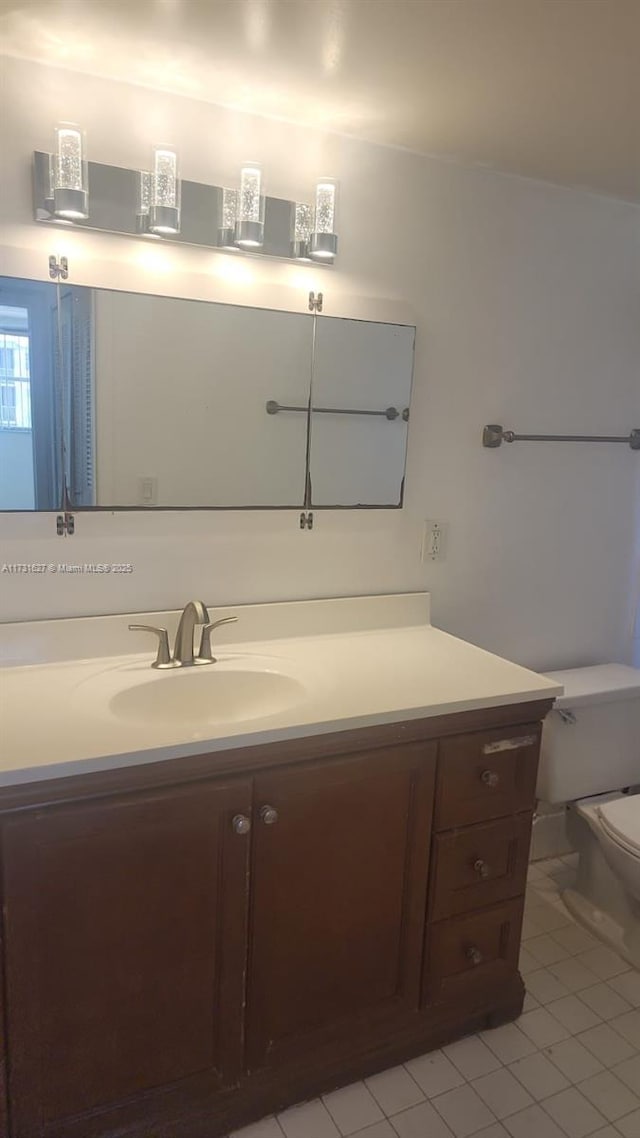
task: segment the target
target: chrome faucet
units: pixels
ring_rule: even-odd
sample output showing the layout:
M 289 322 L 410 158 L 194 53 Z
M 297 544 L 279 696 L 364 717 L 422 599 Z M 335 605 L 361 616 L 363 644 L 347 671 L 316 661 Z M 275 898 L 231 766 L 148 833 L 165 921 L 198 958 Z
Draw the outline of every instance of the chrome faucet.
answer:
M 153 626 L 133 624 L 128 625 L 129 630 L 150 632 L 158 636 L 158 650 L 156 658 L 151 667 L 161 669 L 165 669 L 217 663 L 211 648 L 211 632 L 219 626 L 237 621 L 238 617 L 227 617 L 210 623 L 208 609 L 202 601 L 197 600 L 187 602 L 182 612 L 177 629 L 173 657 L 170 651 L 167 629 Z M 198 654 L 194 655 L 193 643 L 196 625 L 202 625 L 203 629 Z
M 173 658 L 175 663 L 185 666 L 190 666 L 194 664 L 194 653 L 193 646 L 195 625 L 207 625 L 209 621 L 209 613 L 203 602 L 197 600 L 187 602 L 181 615 L 176 635 Z

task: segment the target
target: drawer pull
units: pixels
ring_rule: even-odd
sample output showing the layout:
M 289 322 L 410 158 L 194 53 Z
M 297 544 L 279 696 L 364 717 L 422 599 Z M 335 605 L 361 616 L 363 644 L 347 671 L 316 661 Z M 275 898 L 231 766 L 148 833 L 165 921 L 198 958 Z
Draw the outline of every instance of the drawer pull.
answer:
M 251 829 L 251 819 L 244 815 L 238 814 L 232 818 L 232 827 L 235 833 L 239 835 L 246 835 Z
M 488 866 L 485 861 L 481 859 L 477 859 L 474 863 L 473 868 L 475 872 L 479 874 L 480 877 L 484 879 L 488 878 L 490 874 L 490 870 Z
M 483 746 L 483 754 L 487 755 L 505 751 L 516 750 L 525 747 L 534 745 L 537 740 L 536 735 L 528 735 L 524 736 L 499 740 L 494 742 L 488 743 Z
M 273 806 L 266 804 L 261 807 L 260 812 L 260 818 L 265 825 L 272 825 L 277 823 L 279 818 L 278 812 Z
M 480 777 L 482 782 L 487 786 L 493 788 L 497 786 L 500 780 L 499 775 L 495 772 L 487 769 L 482 772 Z
M 473 966 L 477 966 L 482 963 L 483 957 L 481 952 L 478 947 L 474 945 L 470 945 L 465 951 L 466 958 L 471 962 Z

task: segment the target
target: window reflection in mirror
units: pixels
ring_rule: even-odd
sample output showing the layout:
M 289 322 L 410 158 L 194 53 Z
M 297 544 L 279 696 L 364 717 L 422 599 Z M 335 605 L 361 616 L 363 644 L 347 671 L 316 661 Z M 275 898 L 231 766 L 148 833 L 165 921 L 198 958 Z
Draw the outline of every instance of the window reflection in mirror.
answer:
M 61 501 L 61 435 L 56 343 L 56 285 L 47 283 L 0 277 L 0 510 L 49 510 L 59 508 Z

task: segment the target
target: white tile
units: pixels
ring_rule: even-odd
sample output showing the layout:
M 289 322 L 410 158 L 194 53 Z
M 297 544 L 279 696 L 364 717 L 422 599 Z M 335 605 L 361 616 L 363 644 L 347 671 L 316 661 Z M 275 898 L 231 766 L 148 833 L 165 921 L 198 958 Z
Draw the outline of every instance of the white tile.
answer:
M 484 1043 L 481 1039 L 474 1035 L 442 1048 L 446 1056 L 451 1060 L 466 1079 L 472 1079 L 481 1076 L 499 1068 L 501 1064 L 494 1054 Z M 533 1012 L 528 1014 L 533 1015 L 537 1013 Z
M 533 904 L 527 911 L 533 922 L 545 933 L 550 933 L 573 923 L 566 909 L 564 906 L 558 907 L 554 904 L 549 904 L 545 901 L 539 900 L 537 904 Z
M 523 1003 L 523 1012 L 531 1011 L 540 1006 L 539 1002 L 534 997 L 529 991 L 526 991 Z
M 424 1102 L 392 1117 L 391 1122 L 399 1138 L 423 1138 L 427 1135 L 431 1138 L 451 1138 L 452 1132 L 430 1103 Z
M 355 1133 L 351 1138 L 397 1138 L 397 1133 L 393 1128 L 391 1124 L 387 1119 Z
M 397 1066 L 365 1080 L 366 1086 L 376 1100 L 378 1104 L 387 1116 L 398 1113 L 424 1100 L 424 1095 L 420 1088 L 403 1066 Z
M 533 1104 L 532 1098 L 519 1081 L 505 1067 L 495 1072 L 473 1081 L 472 1086 L 497 1118 L 502 1119 Z
M 519 957 L 519 970 L 523 976 L 539 968 L 540 966 L 539 962 L 527 951 L 526 947 L 521 947 Z
M 611 1126 L 607 1126 L 602 1129 L 598 1129 L 590 1138 L 620 1138 L 620 1131 Z
M 522 1015 L 517 1022 L 519 1026 L 538 1048 L 546 1047 L 569 1037 L 569 1033 L 560 1022 L 545 1009 L 541 1008 Z
M 565 948 L 556 941 L 551 933 L 547 933 L 542 936 L 532 938 L 527 941 L 527 951 L 543 966 L 547 966 L 551 964 L 567 958 L 569 954 Z
M 586 1030 L 600 1023 L 600 1017 L 590 1008 L 586 1006 L 578 996 L 570 995 L 549 1004 L 547 1009 L 568 1031 L 572 1036 Z
M 625 1115 L 640 1108 L 640 1101 L 632 1091 L 611 1071 L 605 1071 L 581 1083 L 578 1088 L 581 1092 L 601 1113 L 609 1122 L 613 1122 Z
M 603 1064 L 576 1039 L 568 1039 L 545 1049 L 545 1053 L 555 1064 L 571 1083 L 579 1082 L 603 1070 Z
M 481 1032 L 480 1037 L 501 1061 L 506 1064 L 533 1053 L 536 1049 L 535 1045 L 518 1027 L 515 1023 L 508 1023 L 497 1028 Z
M 408 1061 L 405 1065 L 409 1073 L 427 1097 L 431 1098 L 464 1084 L 464 1077 L 442 1051 L 438 1050 Z
M 283 1138 L 283 1132 L 277 1121 L 274 1117 L 268 1117 L 243 1129 L 234 1131 L 229 1138 Z
M 566 1078 L 554 1064 L 541 1052 L 537 1052 L 510 1065 L 509 1069 L 519 1080 L 537 1101 L 567 1088 L 569 1084 Z
M 545 876 L 544 872 L 537 863 L 530 863 L 527 872 L 527 882 L 538 880 Z
M 323 1096 L 323 1102 L 340 1131 L 341 1135 L 349 1135 L 355 1132 L 383 1119 L 384 1115 L 372 1095 L 363 1082 L 359 1082 Z
M 578 957 L 579 961 L 593 971 L 601 980 L 607 980 L 629 970 L 629 965 L 611 949 L 602 945 L 582 953 Z
M 630 1010 L 631 1006 L 618 992 L 613 989 L 609 983 L 603 982 L 590 988 L 585 989 L 580 992 L 580 999 L 604 1020 L 609 1020 Z
M 525 914 L 522 927 L 522 940 L 525 941 L 531 937 L 543 935 L 546 930 L 541 927 L 530 915 Z
M 496 1122 L 487 1128 L 476 1133 L 472 1138 L 509 1138 L 507 1131 L 501 1123 Z
M 609 980 L 609 985 L 635 1008 L 640 1008 L 640 972 L 635 970 L 631 970 Z
M 454 1134 L 458 1138 L 465 1138 L 494 1122 L 495 1118 L 471 1086 L 467 1085 L 453 1090 L 433 1100 L 434 1105 Z
M 593 936 L 580 926 L 576 924 L 571 924 L 560 929 L 554 934 L 559 943 L 563 945 L 571 955 L 576 955 L 594 948 L 599 947 L 599 943 Z
M 600 1112 L 575 1088 L 570 1088 L 545 1100 L 543 1105 L 545 1109 L 570 1138 L 585 1138 L 595 1130 L 604 1125 L 606 1121 Z
M 533 1106 L 512 1116 L 505 1120 L 505 1124 L 512 1138 L 567 1138 L 553 1120 L 538 1106 Z
M 614 1074 L 633 1090 L 640 1093 L 640 1053 L 635 1055 L 616 1065 L 614 1069 Z
M 549 966 L 549 972 L 571 992 L 573 993 L 594 985 L 599 982 L 599 977 L 576 958 L 572 957 L 556 963 Z
M 582 1044 L 607 1067 L 611 1067 L 634 1056 L 635 1052 L 633 1047 L 617 1032 L 613 1030 L 609 1024 L 603 1023 L 577 1036 L 576 1040 Z
M 535 971 L 527 974 L 525 981 L 526 988 L 542 1005 L 570 994 L 570 990 L 552 973 L 550 969 L 540 968 Z M 566 964 L 573 963 L 567 960 Z
M 633 1045 L 636 1050 L 640 1050 L 640 1010 L 636 1009 L 612 1020 L 610 1025 L 624 1037 L 627 1041 Z
M 287 1138 L 339 1138 L 339 1132 L 324 1105 L 318 1099 L 302 1105 L 293 1107 L 278 1116 L 278 1120 Z
M 617 1121 L 616 1125 L 619 1132 L 626 1138 L 639 1138 L 640 1134 L 640 1110 Z

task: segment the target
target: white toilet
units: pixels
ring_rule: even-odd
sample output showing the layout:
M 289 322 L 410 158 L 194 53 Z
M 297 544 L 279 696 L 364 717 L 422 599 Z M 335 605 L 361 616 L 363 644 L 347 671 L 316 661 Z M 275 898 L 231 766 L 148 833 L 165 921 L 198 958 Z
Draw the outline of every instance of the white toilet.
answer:
M 572 914 L 631 963 L 640 969 L 640 669 L 612 664 L 549 673 L 549 677 L 563 685 L 565 691 L 544 724 L 537 796 L 543 803 L 568 804 L 567 829 L 570 840 L 579 853 L 576 888 L 565 890 L 562 896 Z

